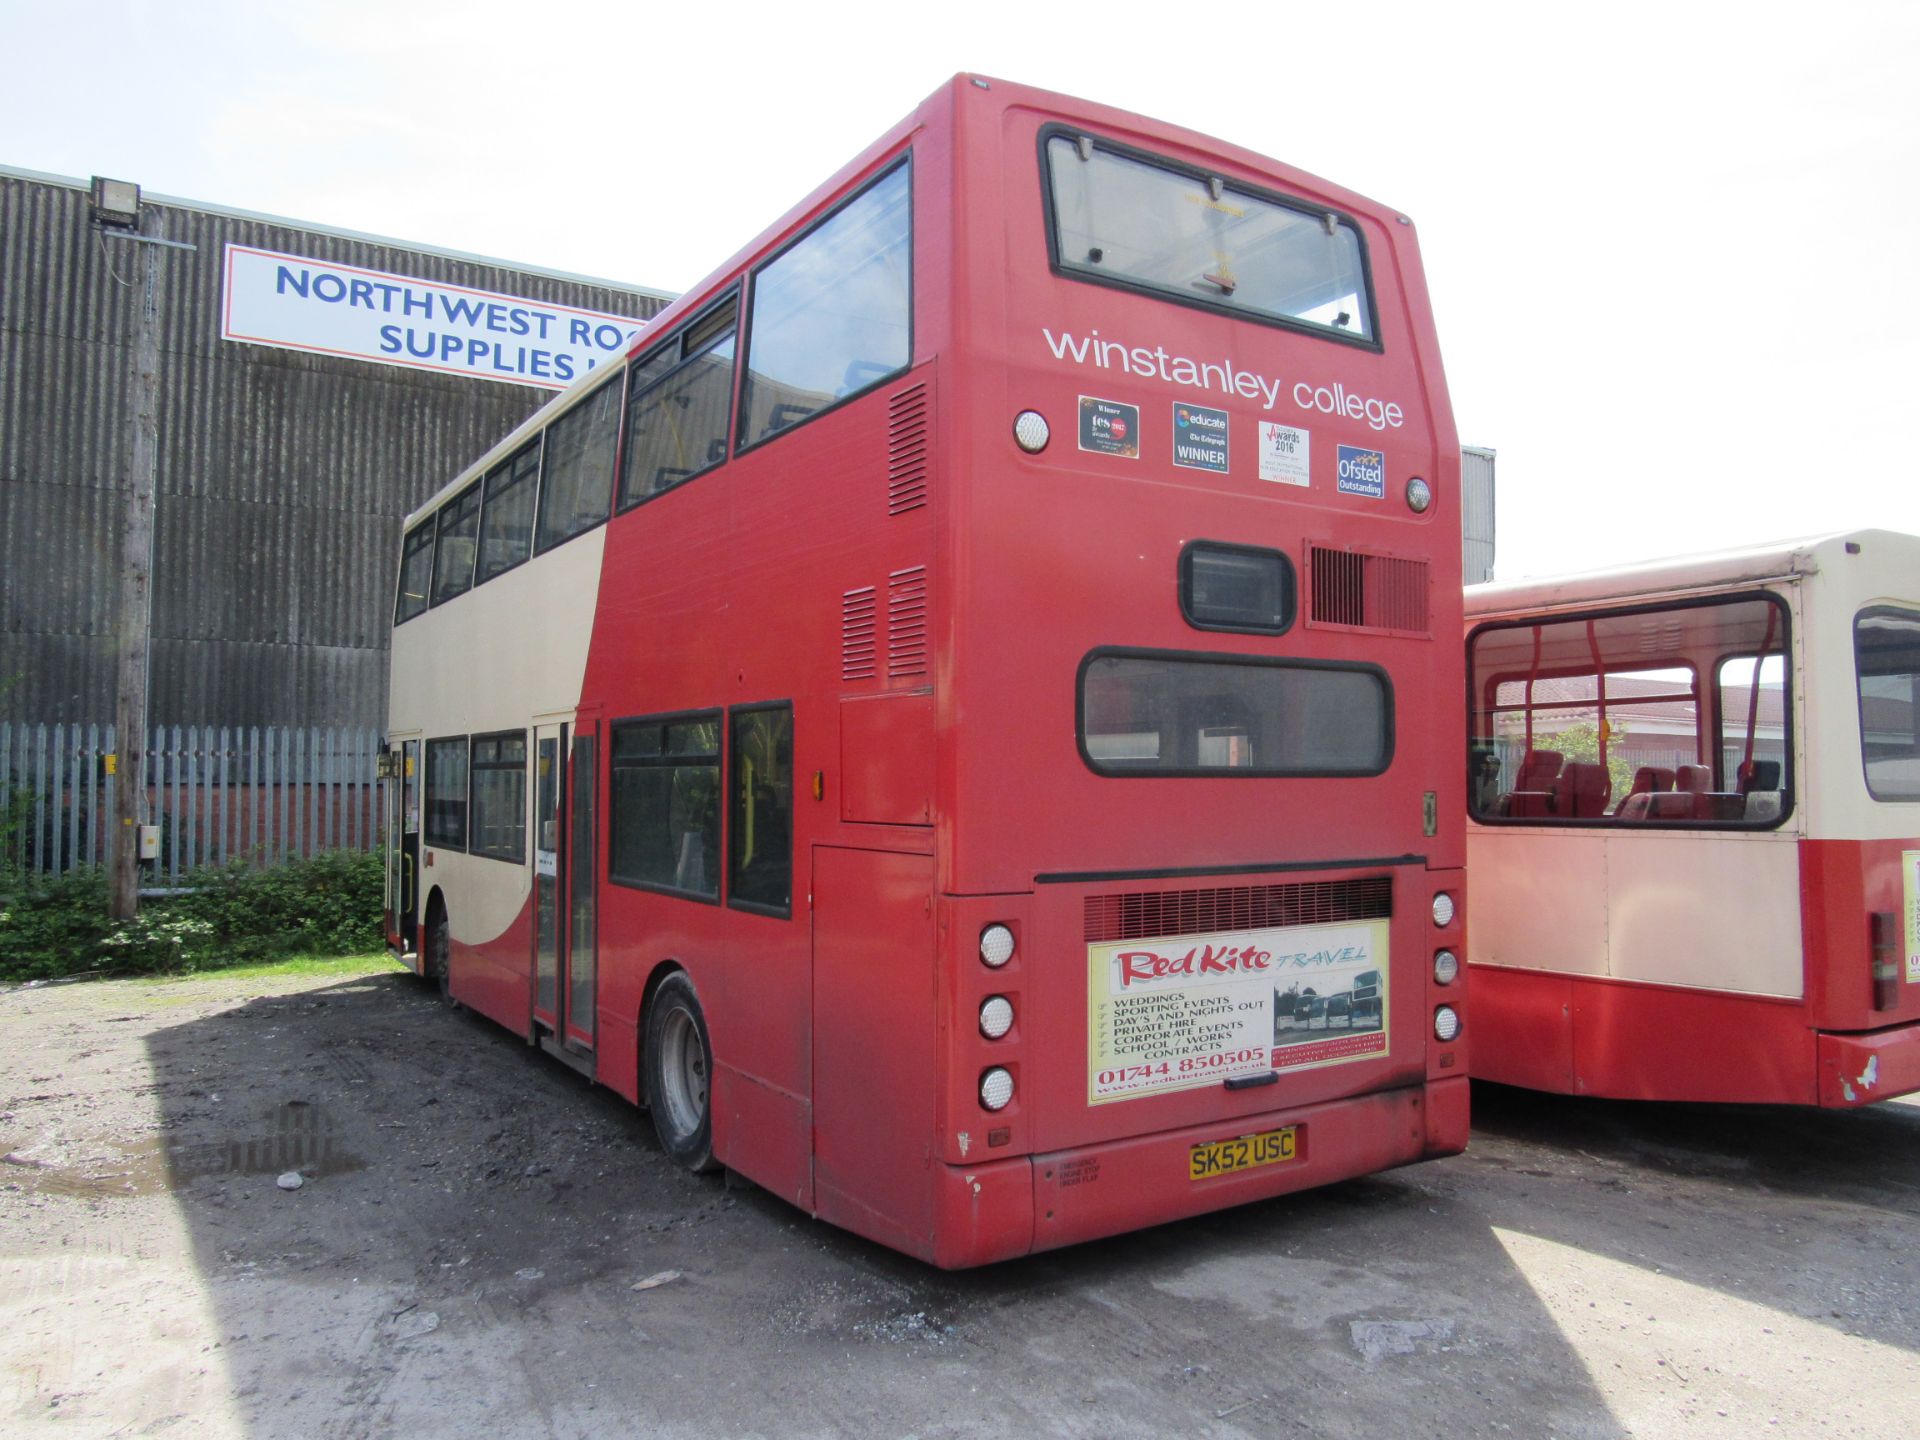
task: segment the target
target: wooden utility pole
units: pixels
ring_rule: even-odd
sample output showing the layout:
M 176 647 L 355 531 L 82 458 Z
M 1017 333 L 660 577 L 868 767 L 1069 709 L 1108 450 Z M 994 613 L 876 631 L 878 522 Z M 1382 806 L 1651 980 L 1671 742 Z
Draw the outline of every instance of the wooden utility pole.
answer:
M 130 404 L 132 423 L 129 471 L 120 548 L 117 687 L 115 717 L 115 803 L 119 824 L 113 837 L 110 913 L 115 920 L 132 919 L 138 911 L 140 868 L 138 851 L 140 827 L 149 821 L 145 769 L 152 592 L 152 565 L 158 441 L 158 272 L 164 240 L 164 218 L 158 210 L 141 207 L 148 232 L 138 237 L 151 242 L 139 246 L 143 290 L 136 331 Z

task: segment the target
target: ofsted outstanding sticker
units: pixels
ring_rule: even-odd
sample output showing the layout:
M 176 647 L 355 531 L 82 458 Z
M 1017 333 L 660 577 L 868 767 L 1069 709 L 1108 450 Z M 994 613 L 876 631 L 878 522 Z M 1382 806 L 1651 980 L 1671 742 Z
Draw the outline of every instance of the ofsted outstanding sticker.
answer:
M 1383 452 L 1340 444 L 1338 451 L 1337 486 L 1338 492 L 1379 499 L 1385 496 L 1385 461 Z
M 1310 432 L 1305 429 L 1262 420 L 1259 425 L 1259 454 L 1258 473 L 1260 479 L 1304 487 L 1310 485 Z
M 1139 458 L 1139 407 L 1088 396 L 1079 396 L 1079 448 L 1084 451 L 1133 458 Z

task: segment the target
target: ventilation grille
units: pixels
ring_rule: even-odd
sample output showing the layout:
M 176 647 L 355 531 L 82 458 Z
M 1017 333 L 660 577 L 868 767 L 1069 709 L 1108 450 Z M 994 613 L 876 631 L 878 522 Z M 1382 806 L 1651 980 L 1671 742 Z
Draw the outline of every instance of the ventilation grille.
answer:
M 927 387 L 923 382 L 892 396 L 889 408 L 888 448 L 888 513 L 897 515 L 922 507 L 927 503 L 929 421 Z
M 1428 562 L 1309 545 L 1309 624 L 1422 636 L 1429 633 Z
M 891 573 L 888 585 L 888 621 L 887 644 L 889 677 L 925 675 L 927 668 L 927 626 L 926 575 L 924 565 Z
M 1392 915 L 1392 877 L 1373 877 L 1363 879 L 1087 896 L 1085 900 L 1084 924 L 1086 943 L 1388 918 Z
M 842 602 L 842 677 L 846 680 L 873 679 L 877 672 L 876 623 L 877 619 L 877 602 L 875 586 L 868 586 L 843 593 Z

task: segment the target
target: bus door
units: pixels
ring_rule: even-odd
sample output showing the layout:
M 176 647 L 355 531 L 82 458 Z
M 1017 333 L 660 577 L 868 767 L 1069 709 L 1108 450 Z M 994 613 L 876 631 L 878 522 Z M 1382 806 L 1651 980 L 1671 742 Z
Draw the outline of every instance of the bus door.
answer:
M 417 880 L 419 860 L 418 739 L 390 745 L 381 773 L 384 780 L 387 939 L 402 955 L 415 955 L 414 966 L 419 967 Z
M 564 814 L 563 793 L 566 727 L 562 725 L 537 726 L 535 733 L 535 803 L 534 826 L 535 947 L 533 1014 L 536 1024 L 557 1036 L 561 1035 L 561 984 L 565 947 L 563 875 L 561 865 Z
M 565 1040 L 573 1046 L 591 1049 L 595 1036 L 595 993 L 597 946 L 595 866 L 596 813 L 595 808 L 597 721 L 577 724 L 568 761 L 567 791 L 568 833 L 565 859 L 569 900 L 565 972 Z

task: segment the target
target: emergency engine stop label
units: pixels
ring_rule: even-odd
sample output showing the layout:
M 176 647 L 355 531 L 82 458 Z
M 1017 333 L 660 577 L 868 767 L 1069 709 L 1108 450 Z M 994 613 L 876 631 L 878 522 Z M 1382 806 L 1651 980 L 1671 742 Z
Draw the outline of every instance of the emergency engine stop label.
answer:
M 1089 1104 L 1207 1086 L 1275 1070 L 1299 1070 L 1387 1055 L 1388 932 L 1386 920 L 1324 926 L 1284 928 L 1089 944 Z

